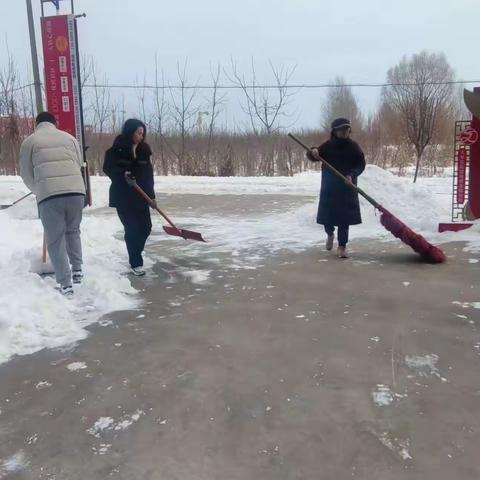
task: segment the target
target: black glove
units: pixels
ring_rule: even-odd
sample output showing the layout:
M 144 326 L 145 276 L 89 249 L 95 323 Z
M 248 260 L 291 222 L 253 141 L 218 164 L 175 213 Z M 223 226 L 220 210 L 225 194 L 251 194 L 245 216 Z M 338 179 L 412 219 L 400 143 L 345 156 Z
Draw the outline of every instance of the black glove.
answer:
M 124 174 L 124 176 L 125 180 L 128 185 L 128 186 L 133 187 L 136 183 L 136 179 L 130 171 L 126 171 Z

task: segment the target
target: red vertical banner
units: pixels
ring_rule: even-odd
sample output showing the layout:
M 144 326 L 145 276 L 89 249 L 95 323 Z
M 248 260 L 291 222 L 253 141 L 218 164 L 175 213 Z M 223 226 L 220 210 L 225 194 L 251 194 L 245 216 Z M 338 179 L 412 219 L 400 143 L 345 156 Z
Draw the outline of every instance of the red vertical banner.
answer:
M 83 152 L 82 137 L 82 124 L 80 106 L 80 83 L 79 78 L 74 15 L 56 15 L 58 16 L 42 17 L 41 22 L 45 75 L 45 87 L 48 111 L 55 116 L 58 128 L 69 133 L 78 139 Z
M 456 200 L 458 204 L 465 204 L 466 193 L 465 189 L 466 185 L 466 178 L 467 156 L 467 151 L 465 147 L 461 147 L 457 153 L 457 187 Z
M 480 218 L 480 143 L 478 140 L 478 132 L 480 132 L 480 119 L 472 115 L 472 120 L 471 124 L 472 130 L 476 130 L 477 136 L 473 135 L 471 140 L 470 153 L 469 180 L 469 192 L 468 196 L 469 200 L 469 207 L 474 218 Z M 473 92 L 480 93 L 480 88 L 475 87 Z

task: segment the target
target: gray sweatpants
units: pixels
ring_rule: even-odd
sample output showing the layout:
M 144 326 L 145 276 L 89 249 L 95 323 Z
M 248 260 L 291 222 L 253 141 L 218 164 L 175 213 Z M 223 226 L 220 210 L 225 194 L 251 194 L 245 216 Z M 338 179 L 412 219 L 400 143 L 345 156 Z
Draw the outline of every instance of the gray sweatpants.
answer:
M 70 264 L 74 270 L 81 270 L 82 262 L 82 251 L 80 233 L 80 226 L 84 204 L 84 195 L 75 195 L 77 196 L 58 197 L 45 200 L 39 204 L 39 212 L 46 236 L 48 252 L 55 272 L 56 280 L 61 286 L 68 286 L 72 285 L 72 277 Z

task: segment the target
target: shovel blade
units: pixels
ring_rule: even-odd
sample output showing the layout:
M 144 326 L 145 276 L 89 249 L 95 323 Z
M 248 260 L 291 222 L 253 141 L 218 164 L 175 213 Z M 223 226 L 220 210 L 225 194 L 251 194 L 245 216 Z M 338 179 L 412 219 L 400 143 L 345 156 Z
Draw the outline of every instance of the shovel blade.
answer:
M 191 240 L 203 242 L 206 242 L 200 233 L 184 229 L 176 229 L 170 226 L 163 226 L 164 231 L 169 235 L 182 237 L 186 240 Z

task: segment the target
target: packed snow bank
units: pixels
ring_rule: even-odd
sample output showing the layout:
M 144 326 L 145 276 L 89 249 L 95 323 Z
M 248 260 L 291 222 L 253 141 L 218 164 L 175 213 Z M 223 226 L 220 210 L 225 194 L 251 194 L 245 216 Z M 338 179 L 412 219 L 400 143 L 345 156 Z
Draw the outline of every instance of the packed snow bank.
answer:
M 0 212 L 0 363 L 17 354 L 27 354 L 43 348 L 61 346 L 85 337 L 85 326 L 110 311 L 133 308 L 137 305 L 136 292 L 124 274 L 127 268 L 125 247 L 119 236 L 121 225 L 115 216 L 99 209 L 107 206 L 109 179 L 92 177 L 94 208 L 86 209 L 82 229 L 86 277 L 84 285 L 77 289 L 73 300 L 64 299 L 54 288 L 53 278 L 41 278 L 31 271 L 31 262 L 39 262 L 42 245 L 42 232 L 34 198 L 30 197 L 16 206 Z M 209 244 L 178 242 L 178 239 L 164 235 L 160 228 L 161 220 L 156 221 L 156 232 L 150 242 L 170 243 L 175 249 L 175 255 L 194 256 L 199 253 L 225 252 L 231 260 L 231 266 L 243 268 L 247 262 L 256 263 L 269 253 L 285 249 L 299 251 L 323 242 L 324 235 L 320 226 L 315 223 L 316 209 L 321 177 L 320 172 L 307 172 L 293 177 L 218 178 L 190 177 L 156 177 L 156 189 L 159 195 L 177 193 L 211 195 L 229 194 L 244 195 L 292 195 L 308 197 L 302 207 L 275 214 L 263 211 L 259 204 L 259 215 L 230 218 L 226 214 L 197 217 L 179 216 L 175 218 L 180 225 L 200 231 L 209 240 Z M 450 221 L 451 179 L 447 177 L 422 179 L 415 185 L 410 178 L 400 178 L 375 166 L 368 166 L 358 183 L 363 189 L 412 228 L 434 242 L 466 241 L 470 250 L 480 250 L 480 225 L 459 233 L 437 234 L 438 223 Z M 373 238 L 393 240 L 390 234 L 380 225 L 378 215 L 366 201 L 362 200 L 363 224 L 351 229 L 352 238 Z M 0 177 L 0 204 L 10 203 L 27 192 L 20 178 L 14 177 Z
M 42 227 L 36 215 L 35 198 L 31 197 L 17 205 L 0 212 L 0 364 L 12 356 L 32 353 L 46 347 L 58 347 L 84 338 L 87 333 L 84 327 L 110 311 L 134 308 L 137 303 L 135 292 L 127 277 L 121 275 L 125 272 L 125 255 L 123 242 L 114 237 L 121 226 L 115 219 L 86 214 L 82 226 L 82 235 L 86 275 L 84 284 L 77 288 L 73 300 L 66 299 L 56 290 L 54 278 L 42 278 L 31 270 L 32 264 L 41 263 L 42 243 Z M 0 182 L 2 204 L 7 196 L 9 201 L 21 196 L 25 190 L 14 186 L 4 190 Z

